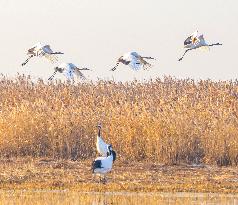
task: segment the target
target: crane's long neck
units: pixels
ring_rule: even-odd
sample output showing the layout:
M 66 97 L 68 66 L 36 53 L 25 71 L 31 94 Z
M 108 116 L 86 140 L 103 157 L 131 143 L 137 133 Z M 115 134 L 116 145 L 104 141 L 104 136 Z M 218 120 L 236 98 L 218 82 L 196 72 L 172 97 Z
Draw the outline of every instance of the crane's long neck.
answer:
M 120 62 L 117 62 L 115 66 L 111 69 L 111 71 L 115 71 L 118 66 L 119 66 Z
M 48 78 L 48 80 L 52 80 L 58 71 L 56 69 L 53 74 Z
M 98 137 L 101 137 L 101 128 L 98 128 Z
M 22 63 L 22 66 L 26 65 L 31 58 L 35 56 L 34 55 L 30 55 L 25 61 L 26 62 Z
M 189 49 L 185 50 L 184 54 L 182 56 L 178 61 L 181 61 L 187 52 L 191 50 L 195 49 L 197 48 L 187 48 Z

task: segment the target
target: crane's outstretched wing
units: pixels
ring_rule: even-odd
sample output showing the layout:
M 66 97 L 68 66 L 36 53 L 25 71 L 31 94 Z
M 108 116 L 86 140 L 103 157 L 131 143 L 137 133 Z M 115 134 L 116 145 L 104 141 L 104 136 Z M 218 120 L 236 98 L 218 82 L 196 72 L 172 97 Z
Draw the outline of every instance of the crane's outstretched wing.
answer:
M 52 63 L 54 63 L 58 62 L 58 60 L 57 56 L 51 54 L 54 54 L 53 50 L 50 48 L 50 45 L 46 45 L 44 46 L 40 49 L 39 55 L 42 56 L 43 56 Z
M 53 51 L 50 47 L 50 45 L 46 45 L 45 46 L 44 45 L 42 49 L 45 53 L 52 54 L 53 52 Z
M 51 49 L 50 45 L 46 45 L 42 47 L 39 51 L 39 56 L 43 56 L 53 63 L 59 62 L 58 61 L 58 56 L 57 58 L 56 54 L 65 54 L 61 52 L 55 52 Z
M 74 72 L 76 76 L 83 80 L 87 79 L 86 78 L 80 70 L 82 69 L 76 68 L 75 68 Z
M 69 80 L 73 80 L 74 78 L 73 79 L 74 71 L 68 64 L 66 67 L 64 67 L 63 73 L 65 77 Z
M 142 66 L 144 70 L 148 70 L 151 66 L 152 68 L 152 64 L 149 63 L 145 60 L 143 59 L 151 59 L 156 60 L 154 58 L 150 57 L 143 57 L 139 56 L 138 59 L 138 60 L 140 64 L 140 66 Z
M 52 55 L 57 54 L 65 54 L 62 52 L 55 52 L 51 49 L 50 45 L 45 45 L 43 48 L 44 52 Z
M 188 37 L 186 39 L 184 42 L 184 47 L 186 48 L 190 48 L 192 46 L 197 45 L 195 44 L 199 43 L 198 31 L 196 31 L 193 33 Z
M 35 46 L 31 47 L 29 50 L 28 48 L 27 54 L 30 55 L 34 55 L 36 51 L 37 46 Z
M 186 39 L 184 42 L 184 46 L 187 46 L 192 44 L 192 36 L 190 36 L 187 38 Z

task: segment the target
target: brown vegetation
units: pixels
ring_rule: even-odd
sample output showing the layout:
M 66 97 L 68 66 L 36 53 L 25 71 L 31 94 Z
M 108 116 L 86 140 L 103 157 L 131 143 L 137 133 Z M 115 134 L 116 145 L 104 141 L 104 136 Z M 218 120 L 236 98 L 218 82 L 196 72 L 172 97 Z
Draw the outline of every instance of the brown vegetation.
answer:
M 31 156 L 26 158 L 14 158 L 0 161 L 0 190 L 37 190 L 41 189 L 46 190 L 63 190 L 67 189 L 71 191 L 90 192 L 165 192 L 201 192 L 230 193 L 238 193 L 238 171 L 236 167 L 199 166 L 182 165 L 176 166 L 170 166 L 147 162 L 136 162 L 125 164 L 126 162 L 116 161 L 112 172 L 107 175 L 107 184 L 99 184 L 99 178 L 93 176 L 90 169 L 91 164 L 91 160 L 81 161 L 46 159 L 32 159 Z
M 83 83 L 75 85 L 67 83 L 56 82 L 47 84 L 40 80 L 36 83 L 32 83 L 31 79 L 21 75 L 17 79 L 11 80 L 3 76 L 0 80 L 0 151 L 1 157 L 18 157 L 25 156 L 80 160 L 85 159 L 92 159 L 95 155 L 95 146 L 96 126 L 99 121 L 103 123 L 103 136 L 106 141 L 111 143 L 119 156 L 121 160 L 158 162 L 166 164 L 177 164 L 184 162 L 189 164 L 200 163 L 237 166 L 238 162 L 238 81 L 227 81 L 215 82 L 208 80 L 195 82 L 191 79 L 180 80 L 167 77 L 143 83 L 134 81 L 130 83 L 118 83 L 110 81 L 99 81 L 95 83 Z

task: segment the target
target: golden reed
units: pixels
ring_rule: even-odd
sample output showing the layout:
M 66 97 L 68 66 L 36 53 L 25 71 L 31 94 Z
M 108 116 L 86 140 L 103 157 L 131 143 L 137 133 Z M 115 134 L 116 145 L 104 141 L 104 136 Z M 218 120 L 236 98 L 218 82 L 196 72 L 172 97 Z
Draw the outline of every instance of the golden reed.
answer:
M 224 165 L 238 165 L 238 81 L 223 81 L 215 82 L 208 80 L 195 81 L 191 79 L 176 79 L 169 77 L 143 82 L 118 83 L 111 81 L 102 81 L 76 84 L 64 83 L 59 81 L 55 83 L 45 83 L 41 80 L 35 83 L 31 81 L 30 77 L 20 76 L 12 80 L 2 76 L 0 80 L 0 151 L 1 157 L 14 157 L 23 156 L 77 159 L 87 159 L 95 156 L 95 148 L 96 126 L 100 121 L 103 126 L 103 136 L 106 141 L 111 143 L 118 154 L 120 159 L 125 160 L 161 162 L 166 164 L 193 163 L 202 163 Z

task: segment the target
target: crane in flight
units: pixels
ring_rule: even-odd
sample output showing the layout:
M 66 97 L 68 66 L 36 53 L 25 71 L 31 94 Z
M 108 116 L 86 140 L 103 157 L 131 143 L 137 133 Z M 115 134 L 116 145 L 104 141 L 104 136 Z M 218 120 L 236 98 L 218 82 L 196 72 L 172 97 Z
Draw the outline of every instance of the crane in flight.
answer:
M 57 72 L 62 73 L 65 75 L 68 80 L 74 80 L 74 76 L 78 77 L 83 80 L 85 80 L 86 79 L 82 72 L 81 71 L 87 70 L 91 70 L 87 68 L 79 68 L 75 65 L 72 63 L 61 63 L 61 64 L 55 67 L 54 70 L 55 70 L 53 74 L 52 74 L 48 80 L 52 80 L 56 74 Z
M 28 58 L 22 63 L 22 66 L 26 65 L 29 61 L 29 60 L 35 56 L 38 57 L 44 57 L 53 62 L 57 61 L 57 59 L 55 55 L 61 54 L 65 54 L 61 52 L 53 52 L 53 51 L 50 46 L 46 44 L 40 43 L 35 44 L 35 45 L 28 49 L 27 54 Z
M 152 65 L 145 60 L 146 59 L 151 60 L 155 60 L 155 58 L 149 57 L 143 57 L 136 52 L 128 52 L 123 55 L 118 59 L 116 64 L 111 70 L 111 71 L 115 71 L 119 65 L 121 63 L 125 65 L 127 65 L 134 70 L 139 70 L 142 66 L 145 70 L 147 69 L 152 66 Z
M 181 58 L 179 58 L 179 62 L 180 61 L 184 58 L 185 54 L 189 51 L 194 50 L 198 48 L 210 48 L 208 47 L 223 45 L 220 43 L 208 44 L 205 40 L 203 34 L 198 34 L 198 31 L 196 31 L 193 33 L 188 37 L 186 39 L 184 42 L 184 48 L 186 49 Z

